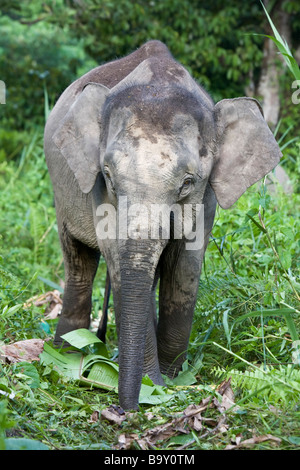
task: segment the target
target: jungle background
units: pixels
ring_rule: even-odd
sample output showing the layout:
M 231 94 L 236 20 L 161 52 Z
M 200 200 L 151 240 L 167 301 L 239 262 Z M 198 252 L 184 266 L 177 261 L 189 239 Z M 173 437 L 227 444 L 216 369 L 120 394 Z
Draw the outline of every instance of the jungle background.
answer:
M 267 37 L 273 33 L 260 1 L 155 0 L 134 2 L 127 0 L 60 0 L 30 1 L 0 0 L 0 79 L 5 83 L 5 103 L 0 105 L 0 340 L 2 362 L 0 366 L 0 448 L 97 449 L 133 448 L 207 450 L 228 448 L 281 449 L 300 449 L 299 416 L 300 412 L 299 329 L 300 322 L 299 273 L 299 233 L 300 105 L 292 100 L 294 80 L 274 42 Z M 229 211 L 218 210 L 202 273 L 190 345 L 181 378 L 164 389 L 154 391 L 155 399 L 147 399 L 138 413 L 128 415 L 125 420 L 114 419 L 101 412 L 118 401 L 116 391 L 88 387 L 56 368 L 54 360 L 24 360 L 24 356 L 9 358 L 4 347 L 23 341 L 38 339 L 51 344 L 57 320 L 51 313 L 60 303 L 63 296 L 63 263 L 58 238 L 52 190 L 43 153 L 43 129 L 49 112 L 64 89 L 74 80 L 92 68 L 130 53 L 149 39 L 158 39 L 166 43 L 173 55 L 211 95 L 215 101 L 240 96 L 253 96 L 262 102 L 266 119 L 278 142 L 283 154 L 281 164 L 285 177 L 284 184 L 266 178 L 249 189 Z M 263 2 L 279 32 L 286 39 L 296 61 L 300 63 L 300 2 L 290 0 L 270 0 Z M 93 296 L 93 323 L 102 309 L 106 269 L 102 259 L 96 279 Z M 106 353 L 111 360 L 117 359 L 117 342 L 111 299 Z M 226 407 L 222 400 L 224 380 L 230 380 L 231 402 L 237 406 Z M 182 417 L 184 412 L 194 408 L 193 420 Z M 78 347 L 83 355 L 88 350 Z

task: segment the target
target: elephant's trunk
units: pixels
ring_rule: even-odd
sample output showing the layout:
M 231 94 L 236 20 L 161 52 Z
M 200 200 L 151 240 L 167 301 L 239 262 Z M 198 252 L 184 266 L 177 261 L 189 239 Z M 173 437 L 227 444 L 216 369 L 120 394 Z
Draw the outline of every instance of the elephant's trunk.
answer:
M 136 240 L 130 239 L 120 245 L 121 294 L 121 314 L 119 336 L 119 401 L 121 406 L 125 409 L 136 409 L 138 406 L 138 401 L 143 371 L 144 358 L 147 330 L 152 314 L 151 308 L 152 304 L 151 297 L 155 272 L 163 247 L 162 241 L 156 240 Z

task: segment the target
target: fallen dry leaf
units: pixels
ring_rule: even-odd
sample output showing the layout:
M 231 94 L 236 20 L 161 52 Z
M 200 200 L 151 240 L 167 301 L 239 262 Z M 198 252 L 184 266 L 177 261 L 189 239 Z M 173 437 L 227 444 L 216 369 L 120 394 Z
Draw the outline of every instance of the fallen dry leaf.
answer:
M 99 419 L 99 415 L 100 415 L 99 411 L 93 411 L 93 412 L 88 422 L 93 423 L 97 423 Z
M 10 363 L 23 362 L 39 361 L 39 355 L 43 352 L 44 340 L 40 339 L 28 339 L 11 344 L 7 345 L 0 345 L 0 359 L 1 361 Z
M 236 411 L 240 408 L 237 406 L 233 406 L 235 405 L 234 398 L 234 394 L 231 387 L 231 376 L 228 380 L 224 380 L 216 389 L 217 392 L 221 395 L 222 395 L 222 400 L 220 404 L 219 405 L 216 403 L 217 399 L 215 397 L 214 399 L 217 407 L 221 413 L 225 412 L 226 411 L 231 408 L 232 408 L 233 411 Z
M 131 448 L 133 441 L 137 440 L 137 435 L 132 433 L 128 434 L 122 433 L 124 434 L 120 434 L 118 438 L 118 444 L 117 446 L 118 450 L 128 450 Z M 144 448 L 140 446 L 142 450 L 147 450 L 147 446 L 145 449 Z
M 46 320 L 51 320 L 57 318 L 60 314 L 62 309 L 62 305 L 59 303 L 58 303 L 49 311 L 50 312 L 46 314 L 45 319 Z
M 111 423 L 121 425 L 122 422 L 127 418 L 129 413 L 126 413 L 120 406 L 116 405 L 111 405 L 107 408 L 102 410 L 101 412 L 100 419 L 104 419 L 110 422 Z
M 231 445 L 231 444 L 226 446 L 225 450 L 231 450 L 238 449 L 243 447 L 247 447 L 246 448 L 255 446 L 257 444 L 270 440 L 276 444 L 274 445 L 278 445 L 281 443 L 281 439 L 276 437 L 269 434 L 265 434 L 267 435 L 259 436 L 254 436 L 251 438 L 247 439 L 243 441 L 239 440 L 239 442 L 235 445 Z
M 27 300 L 24 305 L 24 309 L 32 305 L 38 306 L 47 305 L 45 312 L 45 319 L 53 319 L 57 317 L 61 311 L 62 305 L 61 293 L 57 290 L 53 290 L 43 294 L 35 296 Z

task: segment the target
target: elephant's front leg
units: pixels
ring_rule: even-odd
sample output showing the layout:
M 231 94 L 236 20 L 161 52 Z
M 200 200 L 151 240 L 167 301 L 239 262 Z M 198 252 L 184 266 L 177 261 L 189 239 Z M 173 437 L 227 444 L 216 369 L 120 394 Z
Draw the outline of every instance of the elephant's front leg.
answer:
M 90 315 L 92 307 L 92 288 L 100 257 L 100 252 L 87 246 L 75 239 L 68 233 L 67 229 L 63 226 L 60 231 L 61 243 L 64 257 L 65 273 L 65 286 L 63 298 L 63 306 L 61 315 L 58 323 L 54 340 L 54 344 L 59 345 L 63 343 L 61 336 L 71 331 L 81 328 L 89 328 L 90 322 Z
M 172 378 L 178 374 L 185 359 L 188 345 L 192 322 L 194 309 L 196 301 L 203 254 L 202 250 L 193 251 L 186 250 L 185 243 L 181 242 L 171 242 L 164 252 L 161 262 L 161 271 L 159 301 L 159 319 L 157 333 L 158 354 L 160 367 L 161 372 Z

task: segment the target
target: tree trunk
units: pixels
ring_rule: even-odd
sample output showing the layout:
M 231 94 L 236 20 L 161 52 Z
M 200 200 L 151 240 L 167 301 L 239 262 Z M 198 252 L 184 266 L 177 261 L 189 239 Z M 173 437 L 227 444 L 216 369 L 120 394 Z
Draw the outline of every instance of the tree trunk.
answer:
M 271 39 L 266 38 L 264 44 L 264 55 L 259 83 L 255 94 L 260 97 L 262 104 L 265 118 L 271 129 L 274 129 L 279 119 L 280 107 L 279 84 L 280 76 L 286 67 L 284 59 Z M 270 14 L 272 20 L 281 36 L 290 44 L 291 37 L 290 24 L 290 15 L 282 10 L 283 0 L 279 0 L 275 4 Z M 266 17 L 266 34 L 274 36 L 273 32 Z M 265 6 L 268 6 L 269 1 L 265 1 Z

